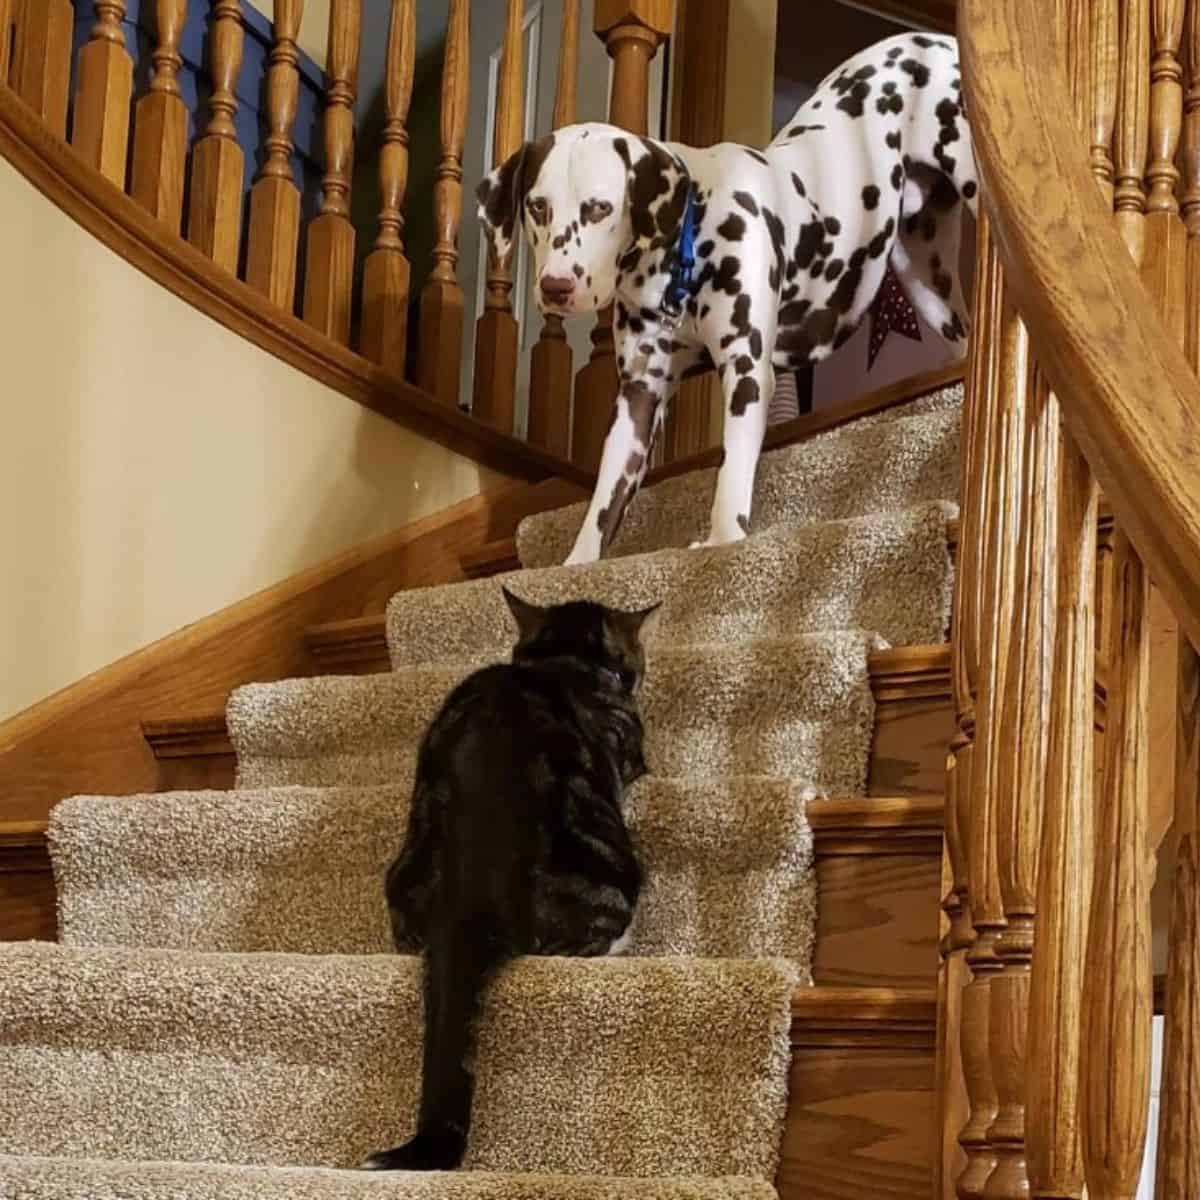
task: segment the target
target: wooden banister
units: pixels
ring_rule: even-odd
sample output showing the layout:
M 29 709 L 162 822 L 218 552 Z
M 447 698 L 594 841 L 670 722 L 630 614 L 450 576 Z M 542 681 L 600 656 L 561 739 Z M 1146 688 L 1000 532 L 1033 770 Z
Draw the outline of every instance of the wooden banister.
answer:
M 478 418 L 505 432 L 512 432 L 514 426 L 519 332 L 512 301 L 515 240 L 504 258 L 497 257 L 494 245 L 488 238 L 485 307 L 476 324 L 473 411 Z M 492 163 L 496 168 L 520 148 L 524 127 L 523 46 L 524 0 L 507 0 L 505 33 L 497 88 Z
M 243 59 L 244 36 L 241 0 L 216 0 L 211 13 L 210 62 L 214 88 L 210 103 L 211 116 L 205 133 L 193 150 L 188 236 L 190 242 L 231 274 L 237 274 L 241 243 L 244 166 L 244 153 L 237 140 L 235 122 L 238 106 L 236 87 Z
M 563 318 L 555 314 L 546 314 L 540 336 L 531 353 L 529 389 L 528 440 L 566 458 L 570 454 L 571 404 L 573 377 L 573 354 L 566 337 Z M 578 81 L 579 29 L 579 0 L 563 0 L 553 125 L 554 130 L 575 122 Z
M 121 26 L 126 10 L 125 0 L 95 0 L 95 20 L 88 43 L 79 51 L 77 86 L 75 96 L 72 144 L 86 162 L 119 187 L 125 187 L 133 68 Z M 26 5 L 24 22 L 33 29 L 38 5 Z M 36 49 L 30 41 L 21 57 L 25 62 Z
M 364 267 L 361 348 L 364 355 L 397 375 L 403 375 L 406 357 L 407 325 L 411 270 L 403 242 L 404 220 L 403 209 L 408 178 L 409 156 L 408 114 L 412 95 L 415 60 L 415 0 L 392 0 L 384 86 L 385 116 L 379 162 L 380 193 L 381 197 L 377 239 Z
M 274 38 L 269 60 L 267 83 L 267 117 L 268 133 L 264 143 L 266 155 L 250 194 L 246 281 L 279 307 L 291 311 L 295 302 L 297 260 L 300 226 L 300 193 L 292 174 L 290 159 L 293 150 L 292 131 L 297 113 L 299 90 L 297 41 L 303 9 L 303 0 L 275 0 L 273 27 Z
M 332 0 L 329 15 L 326 107 L 323 122 L 325 161 L 320 212 L 308 226 L 303 313 L 305 320 L 326 335 L 344 344 L 349 344 L 356 235 L 349 216 L 354 150 L 354 105 L 356 101 L 361 45 L 362 0 Z
M 463 294 L 457 278 L 458 254 L 458 232 L 462 214 L 462 161 L 468 94 L 469 62 L 469 0 L 450 0 L 443 64 L 440 121 L 440 156 L 433 191 L 435 237 L 432 272 L 422 291 L 420 305 L 420 345 L 418 369 L 419 385 L 449 407 L 459 405 L 460 361 L 463 332 Z
M 178 48 L 187 10 L 187 0 L 155 0 L 157 41 L 153 56 L 154 69 L 149 92 L 138 100 L 136 105 L 130 194 L 175 234 L 181 233 L 183 208 L 188 129 L 188 113 L 180 92 L 178 77 L 183 62 Z
M 1088 154 L 1060 116 L 1070 101 L 1044 31 L 1044 11 L 1038 0 L 963 0 L 960 41 L 977 154 L 982 162 L 991 207 L 1005 251 L 1006 274 L 1030 329 L 1035 350 L 1058 394 L 1067 424 L 1099 479 L 1118 518 L 1194 643 L 1200 641 L 1200 493 L 1196 488 L 1196 447 L 1200 445 L 1200 386 L 1155 308 L 1127 301 L 1142 285 L 1093 181 Z
M 0 0 L 0 84 L 7 84 L 9 80 L 13 34 L 13 12 L 11 0 Z

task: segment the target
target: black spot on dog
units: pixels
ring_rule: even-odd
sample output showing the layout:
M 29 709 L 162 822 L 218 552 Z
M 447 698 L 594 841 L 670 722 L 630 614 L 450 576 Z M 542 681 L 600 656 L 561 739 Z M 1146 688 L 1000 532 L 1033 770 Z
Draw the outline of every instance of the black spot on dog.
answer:
M 973 181 L 969 180 L 963 184 L 962 195 L 968 199 L 973 198 L 977 191 L 977 184 Z
M 901 135 L 899 130 L 891 130 L 885 136 L 885 144 L 891 149 L 900 150 L 902 141 Z
M 831 282 L 837 279 L 843 270 L 845 265 L 844 261 L 840 259 L 833 259 L 828 265 L 825 272 L 825 278 Z
M 715 241 L 708 239 L 698 245 L 696 252 L 698 258 L 705 259 L 711 257 L 715 248 Z
M 868 185 L 863 188 L 862 197 L 864 208 L 868 211 L 872 211 L 877 208 L 880 200 L 880 189 L 875 185 Z
M 789 138 L 797 137 L 811 131 L 824 131 L 827 127 L 822 124 L 812 124 L 810 125 L 798 125 L 794 126 L 788 130 L 785 136 Z
M 886 115 L 890 113 L 896 115 L 902 114 L 904 109 L 903 99 L 898 93 L 886 96 L 881 96 L 876 101 L 876 109 L 879 114 Z
M 742 377 L 738 382 L 734 390 L 730 403 L 730 412 L 732 416 L 737 417 L 743 416 L 750 405 L 758 402 L 760 397 L 760 390 L 757 381 L 748 377 Z
M 748 516 L 745 514 L 738 514 L 736 519 L 739 527 L 745 535 L 749 535 L 750 529 Z
M 748 147 L 742 147 L 743 151 L 756 161 L 765 166 L 769 164 L 767 159 L 763 154 L 758 151 Z
M 581 278 L 585 275 L 584 269 L 581 265 L 575 264 L 572 269 L 576 278 Z
M 736 296 L 743 288 L 738 277 L 740 269 L 740 259 L 734 256 L 727 256 L 722 257 L 720 266 L 713 275 L 712 284 L 714 290 Z
M 709 315 L 711 308 L 709 304 L 705 304 L 700 308 L 699 315 L 701 319 L 705 319 Z
M 758 204 L 754 198 L 750 193 L 743 191 L 738 191 L 733 194 L 734 201 L 753 216 L 759 216 L 759 211 Z
M 941 328 L 942 335 L 945 339 L 950 341 L 957 340 L 966 336 L 966 331 L 964 326 L 957 313 L 953 313 L 950 321 L 944 323 Z
M 793 172 L 791 178 L 794 188 L 799 196 L 803 198 L 806 196 L 806 192 L 804 184 L 797 174 Z
M 953 279 L 951 275 L 942 269 L 942 264 L 939 256 L 934 254 L 930 262 L 932 283 L 937 294 L 944 300 L 949 300 L 952 290 Z
M 750 331 L 748 339 L 749 347 L 751 355 L 754 359 L 761 359 L 763 354 L 763 337 L 760 329 L 754 326 Z
M 783 222 L 772 210 L 763 205 L 762 211 L 771 241 L 774 254 L 774 262 L 769 272 L 768 285 L 772 291 L 777 291 L 782 281 L 786 265 L 785 240 L 785 230 Z
M 904 52 L 902 47 L 898 46 L 893 46 L 888 52 L 886 57 L 888 61 L 894 61 L 902 56 Z
M 837 235 L 841 229 L 841 225 L 836 217 L 830 216 L 824 219 L 824 229 L 831 235 Z
M 753 370 L 754 363 L 751 357 L 747 355 L 740 355 L 734 362 L 733 366 L 735 371 L 738 375 L 744 375 Z
M 919 47 L 926 50 L 940 44 L 930 38 L 924 35 L 917 34 L 912 36 L 912 42 Z
M 730 213 L 717 229 L 718 234 L 729 241 L 741 241 L 745 233 L 746 225 L 745 220 L 738 213 Z
M 822 222 L 818 220 L 813 220 L 804 224 L 800 229 L 799 238 L 794 255 L 794 261 L 797 267 L 802 270 L 810 266 L 818 253 L 824 240 L 824 227 Z
M 900 164 L 896 164 L 893 168 L 891 175 L 891 184 L 894 190 L 898 191 L 901 189 L 904 177 L 904 171 Z
M 900 69 L 909 75 L 915 88 L 924 88 L 928 84 L 930 77 L 929 69 L 923 64 L 912 58 L 903 60 L 900 64 Z

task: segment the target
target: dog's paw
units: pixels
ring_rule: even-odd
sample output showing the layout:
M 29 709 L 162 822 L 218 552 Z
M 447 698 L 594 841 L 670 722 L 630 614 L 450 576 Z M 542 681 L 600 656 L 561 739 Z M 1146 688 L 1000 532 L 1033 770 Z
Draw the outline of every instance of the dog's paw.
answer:
M 360 1166 L 361 1170 L 380 1171 L 395 1170 L 418 1171 L 450 1171 L 460 1165 L 465 1149 L 464 1140 L 455 1132 L 419 1134 L 402 1146 L 376 1153 L 365 1160 Z
M 689 549 L 698 549 L 719 547 L 734 544 L 746 538 L 747 534 L 739 528 L 733 532 L 726 534 L 710 533 L 709 537 L 702 541 L 694 541 L 689 544 Z

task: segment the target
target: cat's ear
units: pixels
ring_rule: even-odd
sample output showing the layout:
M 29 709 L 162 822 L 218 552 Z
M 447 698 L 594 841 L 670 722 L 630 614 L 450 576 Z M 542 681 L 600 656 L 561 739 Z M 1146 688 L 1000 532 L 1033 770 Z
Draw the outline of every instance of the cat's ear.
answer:
M 640 640 L 644 643 L 648 636 L 652 634 L 659 620 L 662 606 L 661 601 L 645 609 L 633 612 L 617 612 L 613 614 L 615 621 L 631 642 Z
M 502 585 L 502 593 L 517 624 L 520 641 L 529 641 L 539 633 L 544 623 L 546 613 L 546 609 L 525 601 L 512 593 Z

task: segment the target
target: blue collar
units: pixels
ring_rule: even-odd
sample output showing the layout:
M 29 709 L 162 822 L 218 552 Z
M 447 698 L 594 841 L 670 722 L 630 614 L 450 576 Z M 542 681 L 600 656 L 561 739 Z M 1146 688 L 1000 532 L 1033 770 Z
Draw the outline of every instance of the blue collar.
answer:
M 684 304 L 692 295 L 692 277 L 695 264 L 695 244 L 698 231 L 694 187 L 689 184 L 680 230 L 679 240 L 675 249 L 669 280 L 663 299 L 663 307 L 668 316 L 677 317 L 682 313 Z

